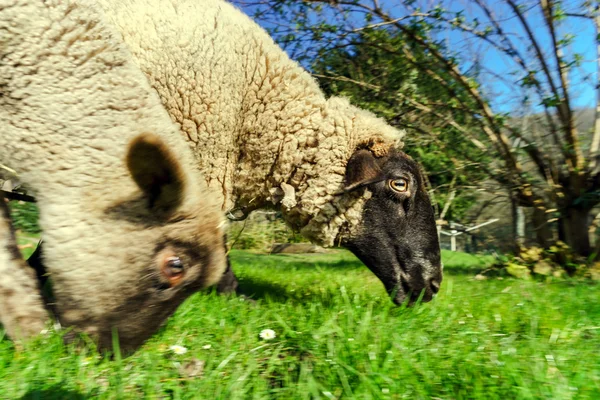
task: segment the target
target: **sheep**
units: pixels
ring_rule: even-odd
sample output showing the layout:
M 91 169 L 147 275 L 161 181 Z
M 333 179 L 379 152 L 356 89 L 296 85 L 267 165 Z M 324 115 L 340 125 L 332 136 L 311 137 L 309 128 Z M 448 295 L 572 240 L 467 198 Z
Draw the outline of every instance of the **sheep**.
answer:
M 226 267 L 226 249 L 223 240 L 224 219 L 219 204 L 212 200 L 193 165 L 192 155 L 158 98 L 117 33 L 94 1 L 16 0 L 0 5 L 0 162 L 18 172 L 20 177 L 34 190 L 40 210 L 40 222 L 44 237 L 43 262 L 49 274 L 56 303 L 52 307 L 60 324 L 96 338 L 100 348 L 110 348 L 115 330 L 123 350 L 133 350 L 154 332 L 185 298 L 200 289 L 218 282 Z M 11 338 L 18 340 L 34 336 L 44 329 L 49 318 L 34 272 L 19 255 L 4 199 L 0 198 L 0 321 Z
M 262 28 L 233 6 L 221 0 L 100 0 L 99 2 L 122 35 L 138 65 L 160 97 L 163 104 L 194 152 L 196 165 L 203 174 L 209 187 L 220 194 L 224 210 L 240 212 L 242 217 L 256 209 L 269 208 L 280 210 L 286 223 L 314 243 L 325 246 L 341 245 L 350 249 L 379 277 L 395 303 L 412 302 L 424 291 L 423 299 L 427 302 L 439 290 L 442 274 L 439 245 L 434 214 L 426 189 L 424 176 L 417 163 L 401 151 L 403 133 L 371 113 L 353 106 L 345 98 L 333 97 L 327 99 L 310 74 L 285 54 Z M 224 279 L 236 284 L 229 269 Z

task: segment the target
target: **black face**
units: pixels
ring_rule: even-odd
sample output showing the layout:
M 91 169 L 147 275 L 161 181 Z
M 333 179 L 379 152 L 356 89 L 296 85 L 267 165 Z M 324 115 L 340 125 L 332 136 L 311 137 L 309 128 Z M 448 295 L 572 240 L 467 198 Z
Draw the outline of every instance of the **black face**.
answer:
M 422 301 L 429 301 L 439 289 L 442 278 L 442 268 L 434 212 L 424 185 L 422 174 L 416 162 L 402 152 L 395 151 L 384 157 L 377 159 L 367 150 L 358 150 L 348 163 L 346 174 L 346 191 L 370 190 L 372 197 L 366 201 L 363 211 L 361 226 L 346 239 L 342 243 L 358 257 L 382 282 L 395 304 L 401 304 L 407 299 L 410 305 L 423 293 Z

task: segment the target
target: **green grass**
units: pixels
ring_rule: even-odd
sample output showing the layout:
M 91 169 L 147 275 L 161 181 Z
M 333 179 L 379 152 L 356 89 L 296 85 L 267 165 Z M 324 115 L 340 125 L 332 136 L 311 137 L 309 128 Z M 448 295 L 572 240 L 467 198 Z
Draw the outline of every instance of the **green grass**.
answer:
M 600 286 L 578 282 L 543 283 L 510 279 L 472 280 L 473 275 L 490 262 L 490 258 L 444 252 L 445 276 L 441 292 L 433 302 L 406 309 L 391 305 L 380 282 L 349 253 L 309 255 L 260 255 L 235 250 L 231 256 L 244 291 L 254 293 L 257 303 L 200 292 L 184 303 L 165 327 L 130 358 L 99 357 L 91 345 L 77 348 L 63 345 L 57 333 L 17 351 L 7 339 L 0 340 L 0 398 L 78 399 L 83 398 L 313 399 L 353 398 L 362 399 L 600 399 Z M 261 329 L 273 329 L 278 337 L 267 342 L 258 338 Z M 187 347 L 187 353 L 178 356 L 168 349 L 175 344 Z M 190 377 L 188 371 L 204 362 L 203 372 Z
M 34 251 L 40 239 L 40 234 L 35 234 L 19 232 L 17 235 L 17 243 L 22 253 L 25 258 L 29 258 Z

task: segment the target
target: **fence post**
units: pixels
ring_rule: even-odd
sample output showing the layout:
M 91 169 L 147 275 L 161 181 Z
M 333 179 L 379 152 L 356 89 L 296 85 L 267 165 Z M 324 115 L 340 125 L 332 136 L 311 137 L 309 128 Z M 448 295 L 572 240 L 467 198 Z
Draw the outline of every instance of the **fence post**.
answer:
M 454 229 L 454 223 L 452 222 L 450 222 L 450 226 L 451 232 L 450 230 L 451 236 L 451 251 L 456 251 L 456 236 L 457 230 Z

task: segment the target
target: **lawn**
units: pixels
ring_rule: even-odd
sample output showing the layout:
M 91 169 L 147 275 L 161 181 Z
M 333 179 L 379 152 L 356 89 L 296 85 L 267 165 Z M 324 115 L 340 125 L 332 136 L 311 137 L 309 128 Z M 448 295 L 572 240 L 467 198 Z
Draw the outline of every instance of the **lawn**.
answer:
M 63 345 L 58 333 L 44 338 L 22 350 L 16 350 L 8 339 L 0 339 L 0 398 L 78 399 L 83 398 L 313 399 L 355 398 L 360 399 L 600 399 L 600 287 L 596 284 L 569 282 L 543 283 L 506 278 L 477 281 L 472 278 L 490 259 L 445 251 L 445 276 L 441 291 L 433 302 L 410 308 L 397 308 L 388 300 L 380 282 L 349 253 L 302 255 L 261 255 L 235 250 L 231 255 L 243 289 L 258 301 L 254 304 L 235 297 L 223 297 L 211 292 L 197 294 L 188 300 L 162 330 L 134 355 L 124 358 L 99 357 L 91 345 L 77 348 Z M 265 342 L 258 335 L 264 329 L 274 329 L 276 337 Z M 177 355 L 169 347 L 173 345 L 184 346 L 188 352 Z

